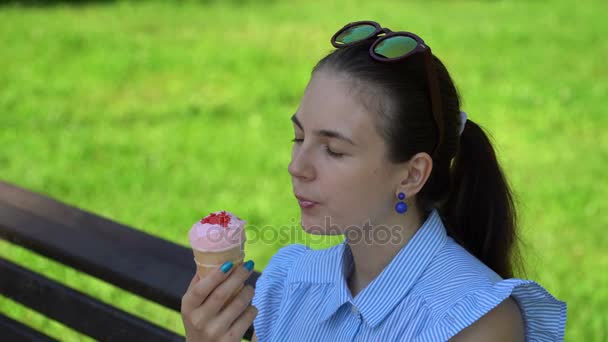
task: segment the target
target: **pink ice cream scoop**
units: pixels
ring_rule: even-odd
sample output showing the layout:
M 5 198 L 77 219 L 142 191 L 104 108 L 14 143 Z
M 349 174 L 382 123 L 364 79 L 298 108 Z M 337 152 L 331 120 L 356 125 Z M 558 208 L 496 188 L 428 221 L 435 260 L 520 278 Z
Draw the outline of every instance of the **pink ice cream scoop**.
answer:
M 219 211 L 208 215 L 192 226 L 189 232 L 189 242 L 193 249 L 204 252 L 223 252 L 234 248 L 238 246 L 242 250 L 246 240 L 245 228 L 246 221 L 242 220 L 232 213 L 225 211 Z

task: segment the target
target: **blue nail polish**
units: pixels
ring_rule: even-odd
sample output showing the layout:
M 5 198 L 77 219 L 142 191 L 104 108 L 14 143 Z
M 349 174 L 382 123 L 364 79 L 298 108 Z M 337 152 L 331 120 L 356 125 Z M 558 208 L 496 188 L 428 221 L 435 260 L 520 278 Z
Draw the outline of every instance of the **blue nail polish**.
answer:
M 231 261 L 227 261 L 222 265 L 220 269 L 223 273 L 227 273 L 233 266 L 233 263 Z
M 253 260 L 250 260 L 245 263 L 244 262 L 244 267 L 249 271 L 253 270 L 254 266 L 254 264 Z

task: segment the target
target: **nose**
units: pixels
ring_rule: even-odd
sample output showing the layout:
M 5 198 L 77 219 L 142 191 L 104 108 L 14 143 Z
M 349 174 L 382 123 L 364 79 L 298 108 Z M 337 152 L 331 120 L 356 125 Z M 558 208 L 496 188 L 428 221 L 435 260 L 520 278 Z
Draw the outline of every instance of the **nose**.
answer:
M 295 148 L 292 154 L 291 160 L 288 166 L 288 171 L 292 177 L 297 178 L 304 180 L 309 180 L 313 179 L 315 174 L 314 167 L 312 163 L 310 153 L 308 153 L 312 151 L 306 151 L 302 146 L 296 150 Z

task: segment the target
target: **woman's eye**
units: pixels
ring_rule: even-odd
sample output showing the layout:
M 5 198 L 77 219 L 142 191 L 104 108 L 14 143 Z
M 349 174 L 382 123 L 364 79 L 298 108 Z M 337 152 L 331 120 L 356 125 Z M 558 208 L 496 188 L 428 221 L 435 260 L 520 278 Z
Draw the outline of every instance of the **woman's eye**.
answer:
M 324 149 L 327 154 L 332 157 L 337 158 L 341 158 L 345 155 L 342 153 L 333 152 L 328 145 L 324 145 Z M 301 139 L 295 138 L 291 140 L 291 142 L 298 143 L 304 142 L 302 141 L 305 139 Z
M 340 153 L 333 152 L 329 147 L 330 146 L 325 145 L 325 150 L 327 153 L 329 155 L 335 158 L 340 158 L 344 156 L 344 154 Z

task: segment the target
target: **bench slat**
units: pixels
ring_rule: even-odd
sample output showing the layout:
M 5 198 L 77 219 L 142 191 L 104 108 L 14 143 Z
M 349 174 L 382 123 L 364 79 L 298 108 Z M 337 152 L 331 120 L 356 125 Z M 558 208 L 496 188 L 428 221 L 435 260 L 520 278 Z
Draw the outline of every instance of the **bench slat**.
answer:
M 158 341 L 184 341 L 183 337 L 158 326 L 68 287 L 19 266 L 5 259 L 0 258 L 0 293 L 47 316 L 65 324 L 82 333 L 99 340 L 131 340 Z
M 10 318 L 0 314 L 0 334 L 3 340 L 7 341 L 16 342 L 34 341 L 39 342 L 53 342 L 58 341 L 29 327 L 21 323 Z
M 195 271 L 192 253 L 190 249 L 82 210 L 0 181 L 0 236 L 8 240 L 125 289 L 179 312 L 181 299 Z M 246 283 L 254 286 L 259 274 L 255 271 Z

